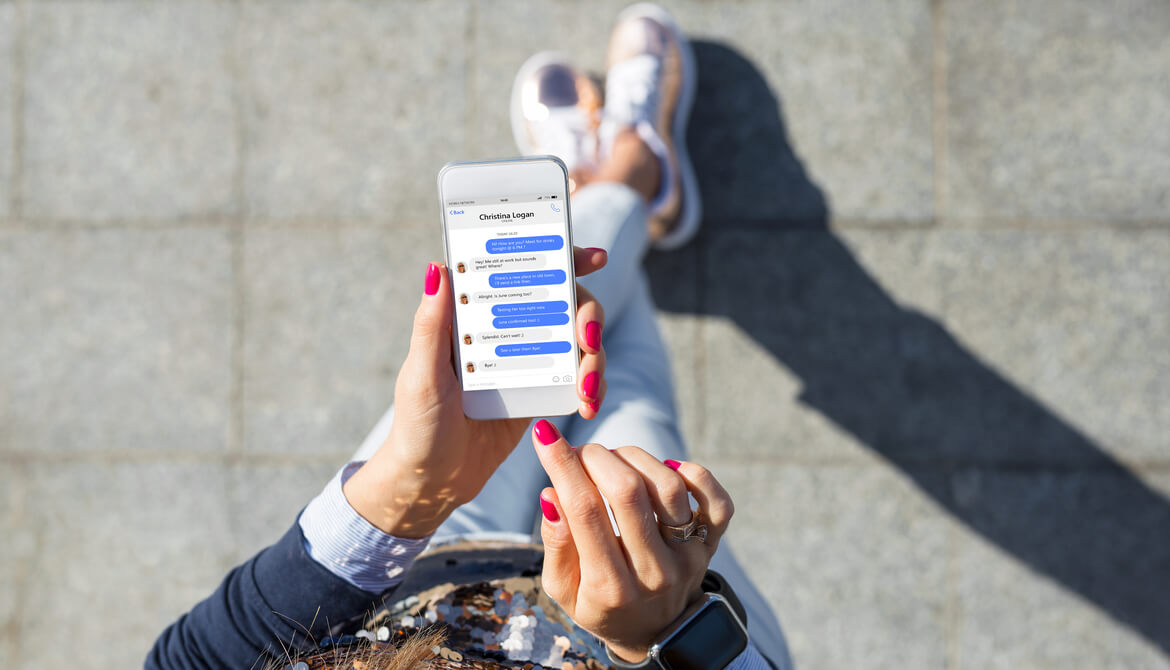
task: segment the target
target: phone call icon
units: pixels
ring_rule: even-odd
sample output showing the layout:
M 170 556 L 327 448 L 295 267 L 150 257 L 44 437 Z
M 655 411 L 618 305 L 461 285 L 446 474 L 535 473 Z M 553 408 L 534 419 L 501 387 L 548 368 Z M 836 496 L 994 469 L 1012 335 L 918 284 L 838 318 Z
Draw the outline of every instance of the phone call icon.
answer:
M 550 207 L 554 213 L 560 213 L 561 211 L 554 203 L 550 203 Z

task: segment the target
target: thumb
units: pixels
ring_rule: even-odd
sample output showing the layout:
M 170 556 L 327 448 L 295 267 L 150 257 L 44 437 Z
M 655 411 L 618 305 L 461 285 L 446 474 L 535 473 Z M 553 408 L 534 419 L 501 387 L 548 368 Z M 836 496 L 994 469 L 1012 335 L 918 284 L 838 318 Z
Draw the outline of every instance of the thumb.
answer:
M 453 303 L 450 291 L 448 287 L 449 275 L 445 267 L 431 262 L 427 269 L 424 282 L 424 292 L 414 317 L 408 360 L 415 366 L 418 372 L 428 372 L 438 375 L 442 370 L 450 368 L 452 351 L 450 329 L 452 322 Z
M 541 531 L 544 553 L 542 576 L 542 585 L 546 593 L 568 613 L 574 613 L 576 597 L 580 581 L 580 566 L 578 553 L 568 525 L 565 521 L 555 489 L 547 486 L 540 495 L 540 504 L 543 517 Z

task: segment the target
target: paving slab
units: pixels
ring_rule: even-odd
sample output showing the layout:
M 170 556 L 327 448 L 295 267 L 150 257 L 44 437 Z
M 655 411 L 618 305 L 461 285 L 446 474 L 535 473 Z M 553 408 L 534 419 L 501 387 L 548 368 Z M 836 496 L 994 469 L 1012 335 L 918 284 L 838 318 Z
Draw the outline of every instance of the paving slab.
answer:
M 435 178 L 443 163 L 465 156 L 465 42 L 468 29 L 467 2 L 370 3 L 358 2 L 296 3 L 279 2 L 247 3 L 242 7 L 241 44 L 247 89 L 244 118 L 248 157 L 245 176 L 248 216 L 262 219 L 361 219 L 396 226 L 435 222 L 438 210 Z
M 170 622 L 212 592 L 227 572 L 232 546 L 224 467 L 189 463 L 100 464 L 76 462 L 35 465 L 31 468 L 26 507 L 26 527 L 37 528 L 43 539 L 38 559 L 27 578 L 28 603 L 18 623 L 23 667 L 111 668 L 140 666 L 154 640 Z M 64 630 L 68 630 L 68 643 L 61 643 Z
M 20 658 L 21 637 L 15 633 L 25 610 L 31 600 L 27 582 L 27 576 L 38 556 L 38 531 L 26 521 L 30 512 L 26 485 L 28 478 L 28 468 L 22 463 L 0 459 L 0 527 L 4 534 L 4 541 L 0 543 L 0 656 L 15 664 Z
M 996 668 L 1170 668 L 1170 635 L 1165 624 L 1170 614 L 1165 594 L 1170 590 L 1170 540 L 1164 530 L 1170 525 L 1170 478 L 1160 474 L 1157 482 L 1143 482 L 1130 473 L 1004 473 L 972 472 L 956 476 L 955 489 L 961 505 L 978 512 L 969 516 L 984 534 L 963 533 L 958 544 L 957 650 L 963 667 Z
M 27 6 L 22 183 L 23 212 L 27 217 L 106 222 L 128 219 L 189 219 L 235 213 L 239 155 L 235 85 L 230 69 L 234 8 L 229 4 L 198 2 L 145 5 L 135 2 L 38 2 Z
M 249 559 L 259 551 L 280 539 L 297 520 L 302 509 L 318 494 L 347 459 L 342 458 L 333 463 L 241 464 L 232 467 L 229 474 L 230 490 L 229 504 L 233 514 L 231 521 L 234 544 L 232 563 L 237 564 Z
M 1132 463 L 1166 462 L 1166 435 L 1170 427 L 1170 353 L 1165 346 L 1170 330 L 1170 232 L 1162 229 L 1060 231 L 943 232 L 925 237 L 923 283 L 938 285 L 946 307 L 937 315 L 962 348 L 972 353 L 1048 415 L 1029 411 L 1019 397 L 989 393 L 993 386 L 982 385 L 983 426 L 1010 425 L 1030 441 L 1029 452 L 1049 454 L 1048 462 L 1092 462 L 1093 445 L 1113 457 Z M 973 393 L 978 386 L 961 387 L 954 381 L 922 385 L 937 396 L 955 392 Z M 982 441 L 995 442 L 985 428 Z
M 947 668 L 948 562 L 952 524 L 901 475 L 881 467 L 852 466 L 723 465 L 717 461 L 710 466 L 735 499 L 737 509 L 729 530 L 730 541 L 743 565 L 774 608 L 784 628 L 797 667 Z
M 759 232 L 714 235 L 706 245 L 706 316 L 717 318 L 705 328 L 707 429 L 702 439 L 709 443 L 732 433 L 742 436 L 736 447 L 746 455 L 847 454 L 840 433 L 899 464 L 956 462 L 1111 467 L 1115 460 L 1158 461 L 1166 456 L 1160 437 L 1170 425 L 1164 406 L 1170 362 L 1161 344 L 1169 332 L 1166 234 L 1150 231 L 1069 231 L 1058 235 L 1017 231 L 966 231 L 908 234 L 789 232 L 775 236 Z M 756 280 L 743 282 L 741 268 L 758 268 Z
M 0 350 L 13 354 L 0 357 L 0 446 L 2 450 L 31 452 L 150 451 L 215 453 L 226 448 L 230 411 L 233 304 L 230 235 L 225 228 L 206 227 L 168 230 L 133 229 L 111 230 L 6 231 L 0 234 L 0 302 L 6 310 L 0 332 Z
M 785 191 L 784 198 L 775 198 L 802 159 L 807 161 L 813 180 L 832 193 L 832 214 L 853 220 L 929 220 L 933 214 L 933 170 L 931 140 L 931 44 L 929 3 L 907 0 L 870 6 L 847 2 L 777 2 L 760 0 L 735 3 L 667 2 L 683 29 L 696 41 L 699 89 L 690 144 L 704 188 L 708 216 L 717 219 L 799 219 L 809 215 L 791 206 L 804 192 Z M 600 72 L 610 29 L 624 2 L 584 3 L 559 2 L 539 3 L 497 2 L 483 5 L 477 16 L 474 113 L 479 120 L 477 144 L 482 155 L 514 154 L 508 115 L 508 98 L 515 72 L 526 57 L 539 50 L 563 51 L 584 67 Z M 542 30 L 515 30 L 517 15 Z
M 16 141 L 14 123 L 17 91 L 15 81 L 17 59 L 10 56 L 15 54 L 18 36 L 18 11 L 15 3 L 0 4 L 0 53 L 5 54 L 4 66 L 0 68 L 0 217 L 7 217 L 13 210 L 12 189 Z
M 509 113 L 513 82 L 521 64 L 534 53 L 549 51 L 565 54 L 577 66 L 590 73 L 602 74 L 605 66 L 605 50 L 613 20 L 626 4 L 623 0 L 605 0 L 587 3 L 558 1 L 533 3 L 522 0 L 490 0 L 477 3 L 469 64 L 471 70 L 468 124 L 471 135 L 469 149 L 478 157 L 500 157 L 517 155 L 518 150 L 513 137 Z
M 865 446 L 878 452 L 907 449 L 901 440 L 900 410 L 909 403 L 910 392 L 903 374 L 898 330 L 902 309 L 868 274 L 840 239 L 823 231 L 777 233 L 741 232 L 714 234 L 704 239 L 703 351 L 706 374 L 703 402 L 707 415 L 702 441 L 706 448 L 726 449 L 742 457 L 756 459 L 810 458 L 835 460 L 868 457 Z M 881 248 L 900 249 L 900 243 L 876 239 Z M 903 249 L 894 253 L 903 257 L 912 252 Z
M 245 451 L 256 453 L 329 453 L 343 458 L 354 451 L 391 402 L 398 369 L 408 350 L 410 327 L 420 294 L 427 261 L 442 258 L 437 226 L 421 230 L 360 226 L 249 230 L 246 235 L 245 250 L 244 432 Z
M 946 219 L 975 226 L 981 220 L 1029 218 L 1128 222 L 1154 219 L 1165 222 L 1170 206 L 1170 130 L 1164 120 L 1170 113 L 1170 43 L 1164 38 L 1170 28 L 1170 7 L 1157 0 L 1126 0 L 1111 4 L 1107 13 L 1091 0 L 1055 4 L 1000 1 L 961 0 L 945 3 L 948 129 L 945 171 L 949 202 Z

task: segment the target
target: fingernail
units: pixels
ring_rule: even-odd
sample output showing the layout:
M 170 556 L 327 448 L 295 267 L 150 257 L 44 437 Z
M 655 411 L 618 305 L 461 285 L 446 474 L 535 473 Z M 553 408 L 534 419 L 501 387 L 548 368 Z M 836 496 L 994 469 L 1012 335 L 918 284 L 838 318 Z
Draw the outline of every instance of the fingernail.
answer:
M 583 380 L 582 389 L 585 395 L 589 398 L 596 398 L 599 388 L 599 377 L 597 372 L 589 372 Z
M 540 505 L 544 518 L 550 522 L 554 523 L 561 520 L 554 504 L 541 496 L 540 499 Z
M 682 463 L 678 461 L 670 459 L 663 460 L 665 465 L 673 470 L 677 471 L 681 467 Z
M 601 346 L 601 327 L 599 323 L 595 321 L 591 321 L 586 325 L 585 336 L 586 344 L 590 347 L 596 350 L 599 350 Z
M 440 273 L 438 265 L 431 263 L 428 266 L 425 279 L 424 290 L 427 295 L 435 295 L 438 290 L 440 282 Z
M 589 402 L 588 405 L 594 412 L 599 412 L 600 405 L 600 401 L 594 400 L 596 401 Z
M 595 247 L 588 247 L 587 249 L 590 251 L 599 251 L 603 253 L 608 253 L 606 249 Z
M 534 432 L 538 441 L 543 445 L 548 445 L 557 441 L 560 437 L 559 432 L 553 424 L 546 420 L 542 419 L 535 423 Z

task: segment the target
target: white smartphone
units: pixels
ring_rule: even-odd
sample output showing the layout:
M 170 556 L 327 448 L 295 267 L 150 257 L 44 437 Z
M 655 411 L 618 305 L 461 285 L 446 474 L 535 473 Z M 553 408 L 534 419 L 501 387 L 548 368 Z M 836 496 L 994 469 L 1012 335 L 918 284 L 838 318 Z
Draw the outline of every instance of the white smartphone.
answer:
M 463 408 L 468 418 L 483 419 L 568 415 L 578 408 L 577 384 L 579 357 L 576 335 L 576 301 L 567 171 L 563 163 L 553 155 L 492 161 L 451 163 L 443 167 L 438 176 L 446 257 L 455 307 L 453 334 L 457 377 L 461 380 Z

